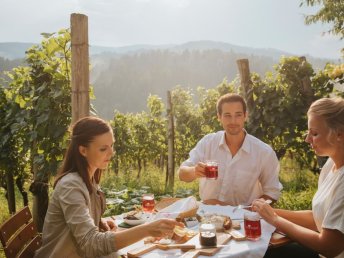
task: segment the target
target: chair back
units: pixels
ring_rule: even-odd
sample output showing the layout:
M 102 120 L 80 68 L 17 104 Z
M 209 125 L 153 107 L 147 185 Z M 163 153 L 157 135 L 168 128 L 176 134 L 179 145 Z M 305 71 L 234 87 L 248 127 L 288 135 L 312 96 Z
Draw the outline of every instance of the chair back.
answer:
M 34 256 L 34 252 L 41 246 L 42 242 L 41 236 L 38 232 L 36 227 L 32 219 L 32 215 L 28 206 L 24 207 L 24 208 L 13 215 L 0 226 L 0 239 L 3 246 L 5 254 L 7 258 L 31 258 Z

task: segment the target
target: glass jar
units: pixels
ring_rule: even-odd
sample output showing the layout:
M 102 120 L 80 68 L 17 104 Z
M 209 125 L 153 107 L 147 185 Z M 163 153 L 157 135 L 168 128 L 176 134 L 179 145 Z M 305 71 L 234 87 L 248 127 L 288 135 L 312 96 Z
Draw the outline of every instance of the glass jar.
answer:
M 199 227 L 199 238 L 200 244 L 201 246 L 210 247 L 216 247 L 217 245 L 216 227 L 215 226 L 214 224 L 205 222 L 206 223 L 201 223 Z
M 245 235 L 247 239 L 255 241 L 259 240 L 261 236 L 261 227 L 260 216 L 258 213 L 249 211 L 246 211 L 244 214 L 244 221 Z

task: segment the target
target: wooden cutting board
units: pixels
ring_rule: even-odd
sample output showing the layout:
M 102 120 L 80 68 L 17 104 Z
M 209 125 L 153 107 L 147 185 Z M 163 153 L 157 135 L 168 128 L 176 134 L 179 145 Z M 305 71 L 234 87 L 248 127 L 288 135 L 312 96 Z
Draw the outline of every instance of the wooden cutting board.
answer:
M 212 256 L 218 252 L 222 247 L 208 248 L 203 248 L 199 245 L 196 245 L 196 249 L 187 251 L 184 255 L 180 256 L 183 258 L 194 258 L 200 255 L 208 256 Z M 227 243 L 231 238 L 231 235 L 224 233 L 217 233 L 217 245 L 223 245 Z M 199 237 L 200 236 L 196 236 L 195 239 Z
M 156 249 L 166 250 L 175 249 L 180 249 L 185 252 L 192 249 L 195 249 L 196 247 L 195 245 L 185 244 L 173 244 L 169 245 L 153 244 L 146 244 L 143 246 L 130 251 L 127 253 L 127 257 L 132 258 L 136 258 L 141 256 Z

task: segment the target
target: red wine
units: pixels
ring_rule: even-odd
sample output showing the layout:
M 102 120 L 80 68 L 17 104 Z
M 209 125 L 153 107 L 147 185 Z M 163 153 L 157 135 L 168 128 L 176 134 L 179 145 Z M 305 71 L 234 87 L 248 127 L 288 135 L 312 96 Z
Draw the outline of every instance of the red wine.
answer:
M 218 177 L 218 166 L 216 165 L 206 165 L 205 170 L 205 175 L 207 179 L 217 179 Z
M 153 212 L 155 204 L 154 197 L 150 196 L 143 196 L 142 201 L 142 205 L 143 211 L 148 212 Z
M 257 220 L 250 220 L 246 218 L 245 217 L 244 222 L 245 234 L 247 238 L 247 239 L 252 240 L 259 240 L 261 236 L 261 224 L 259 219 Z

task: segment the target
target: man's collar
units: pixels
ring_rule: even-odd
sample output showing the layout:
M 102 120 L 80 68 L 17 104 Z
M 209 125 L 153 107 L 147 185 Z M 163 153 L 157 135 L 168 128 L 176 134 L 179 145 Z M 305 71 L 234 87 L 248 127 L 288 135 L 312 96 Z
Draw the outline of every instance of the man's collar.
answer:
M 244 129 L 243 129 L 245 134 L 244 141 L 241 147 L 245 152 L 249 153 L 251 149 L 251 146 L 249 142 L 248 135 L 247 131 Z M 223 133 L 219 143 L 219 147 L 222 146 L 226 146 L 225 133 L 225 131 L 223 131 Z

